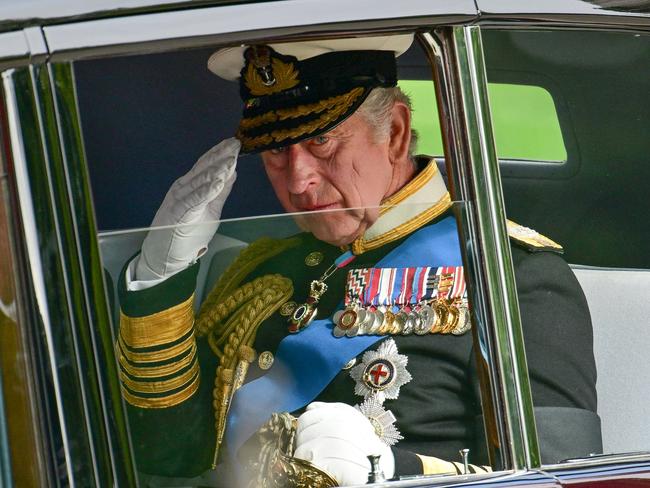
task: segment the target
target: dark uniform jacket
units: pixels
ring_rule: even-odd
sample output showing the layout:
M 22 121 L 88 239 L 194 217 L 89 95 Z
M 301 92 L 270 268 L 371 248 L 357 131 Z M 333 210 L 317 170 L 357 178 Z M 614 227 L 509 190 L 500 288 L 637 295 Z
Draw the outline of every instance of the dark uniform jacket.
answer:
M 205 338 L 198 339 L 194 350 L 194 327 L 187 327 L 198 264 L 152 288 L 140 291 L 127 291 L 124 279 L 120 285 L 122 320 L 118 347 L 124 396 L 129 403 L 129 418 L 139 471 L 168 476 L 194 476 L 211 467 L 216 440 L 213 389 L 219 359 L 214 351 L 224 352 L 225 342 L 211 348 Z M 528 230 L 511 242 L 529 371 L 543 460 L 549 462 L 600 451 L 600 433 L 596 407 L 596 371 L 592 348 L 592 330 L 586 300 L 572 270 L 542 237 Z M 470 448 L 471 463 L 487 463 L 477 375 L 471 333 L 460 335 L 392 335 L 400 354 L 408 356 L 407 369 L 413 379 L 401 387 L 398 399 L 386 400 L 384 407 L 392 411 L 403 439 L 394 448 L 397 475 L 423 473 L 422 461 L 414 453 L 457 461 L 459 449 Z M 341 253 L 341 249 L 324 243 L 305 233 L 281 242 L 263 244 L 265 250 L 276 247 L 282 251 L 267 259 L 253 259 L 249 256 L 229 271 L 239 273 L 240 285 L 277 272 L 293 282 L 292 300 L 301 303 L 307 296 L 309 286 Z M 408 229 L 386 244 L 358 253 L 356 260 L 327 279 L 328 289 L 318 305 L 319 318 L 331 315 L 343 299 L 347 269 L 372 267 L 386 254 L 401 244 L 414 229 Z M 259 357 L 271 358 L 287 331 L 287 317 L 279 312 L 284 297 L 258 329 L 252 344 Z M 364 398 L 355 394 L 355 383 L 348 369 L 341 370 L 314 401 L 360 404 Z M 432 225 L 450 215 L 448 205 L 434 213 L 425 225 Z M 247 373 L 247 382 L 266 373 L 255 360 Z M 160 334 L 171 318 L 175 333 L 155 340 L 146 334 Z M 308 254 L 322 253 L 321 263 L 309 266 L 305 262 Z M 398 193 L 405 203 L 418 191 L 407 187 Z M 440 178 L 432 164 L 421 178 Z M 149 360 L 154 370 L 143 371 L 143 359 Z M 155 374 L 155 367 L 167 367 L 160 376 Z

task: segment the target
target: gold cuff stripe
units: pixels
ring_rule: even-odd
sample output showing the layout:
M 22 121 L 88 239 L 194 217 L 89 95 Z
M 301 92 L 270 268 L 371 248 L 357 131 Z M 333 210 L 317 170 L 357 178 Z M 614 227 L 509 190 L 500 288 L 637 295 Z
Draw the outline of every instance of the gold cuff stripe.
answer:
M 192 329 L 194 316 L 193 311 L 194 294 L 190 298 L 178 305 L 154 314 L 143 317 L 129 317 L 120 311 L 120 332 L 125 344 L 133 348 L 144 347 L 149 347 L 166 344 L 177 340 L 186 334 Z
M 128 362 L 126 357 L 121 353 L 119 357 L 119 363 L 122 369 L 131 376 L 138 378 L 151 378 L 167 376 L 178 372 L 190 365 L 196 356 L 196 345 L 192 345 L 191 352 L 177 361 L 153 367 L 144 367 L 134 366 Z
M 153 394 L 162 393 L 174 390 L 181 387 L 189 381 L 194 375 L 198 374 L 199 369 L 198 362 L 194 356 L 192 366 L 183 373 L 168 379 L 159 381 L 139 381 L 131 379 L 124 371 L 120 370 L 120 378 L 123 384 L 135 393 Z
M 423 469 L 423 474 L 426 475 L 438 474 L 453 473 L 457 473 L 457 471 L 452 463 L 435 457 L 427 456 L 416 454 L 420 459 Z
M 127 359 L 133 363 L 152 363 L 165 361 L 175 358 L 194 346 L 196 342 L 194 334 L 190 334 L 185 340 L 179 343 L 161 350 L 143 352 L 139 351 L 137 352 L 130 350 L 124 341 L 121 332 L 118 338 L 119 345 L 122 352 Z
M 173 394 L 167 396 L 154 398 L 155 397 L 142 397 L 134 394 L 129 391 L 122 385 L 121 391 L 124 399 L 130 404 L 136 407 L 151 409 L 156 408 L 165 408 L 177 405 L 188 399 L 197 391 L 200 384 L 200 375 L 197 371 L 195 378 L 183 389 Z
M 436 204 L 407 221 L 387 232 L 373 239 L 367 241 L 362 238 L 355 240 L 352 244 L 352 251 L 356 256 L 370 250 L 375 249 L 409 234 L 442 214 L 451 207 L 451 198 L 448 192 Z
M 426 166 L 406 185 L 401 189 L 386 199 L 381 203 L 380 216 L 386 213 L 394 206 L 400 203 L 410 196 L 416 193 L 428 183 L 438 172 L 438 167 L 433 159 L 431 163 Z

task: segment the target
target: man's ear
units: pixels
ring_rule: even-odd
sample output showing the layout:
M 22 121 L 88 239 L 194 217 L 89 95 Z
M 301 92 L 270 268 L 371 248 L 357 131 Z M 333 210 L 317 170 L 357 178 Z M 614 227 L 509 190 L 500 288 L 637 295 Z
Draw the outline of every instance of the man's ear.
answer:
M 408 153 L 411 136 L 411 115 L 410 110 L 407 105 L 397 100 L 392 107 L 392 116 L 389 145 L 389 156 L 392 164 L 400 163 L 408 159 Z

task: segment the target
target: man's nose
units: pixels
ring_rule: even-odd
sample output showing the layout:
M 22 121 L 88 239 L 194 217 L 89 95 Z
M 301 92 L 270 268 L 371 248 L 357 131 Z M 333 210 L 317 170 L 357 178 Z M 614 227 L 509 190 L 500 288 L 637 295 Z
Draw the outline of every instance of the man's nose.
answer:
M 301 194 L 310 189 L 310 187 L 317 185 L 317 176 L 316 166 L 318 162 L 310 152 L 300 144 L 295 144 L 287 147 L 288 155 L 288 161 L 287 184 L 288 191 L 293 194 Z

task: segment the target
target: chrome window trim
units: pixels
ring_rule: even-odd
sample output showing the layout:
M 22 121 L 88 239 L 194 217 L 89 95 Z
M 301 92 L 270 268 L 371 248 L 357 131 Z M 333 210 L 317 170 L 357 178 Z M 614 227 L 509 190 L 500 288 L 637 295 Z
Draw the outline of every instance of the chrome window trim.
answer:
M 50 368 L 54 385 L 54 394 L 57 407 L 57 415 L 62 433 L 62 441 L 68 478 L 72 480 L 72 460 L 68 439 L 66 422 L 63 413 L 63 404 L 59 378 L 57 372 L 57 362 L 52 345 L 53 341 L 48 302 L 45 291 L 46 285 L 42 271 L 43 267 L 39 248 L 37 228 L 30 184 L 27 169 L 27 165 L 23 139 L 21 132 L 19 114 L 13 77 L 14 69 L 2 74 L 4 91 L 6 95 L 6 102 L 9 134 L 11 142 L 11 150 L 14 164 L 17 193 L 24 233 L 23 237 L 25 242 L 28 260 L 31 271 L 31 279 L 44 331 L 48 345 L 47 349 Z
M 86 305 L 85 314 L 92 344 L 92 356 L 105 367 L 95 367 L 99 382 L 98 394 L 101 399 L 102 418 L 107 434 L 106 439 L 110 453 L 111 470 L 117 486 L 134 486 L 136 482 L 133 472 L 133 461 L 129 443 L 128 428 L 121 420 L 126 420 L 125 407 L 121 396 L 116 357 L 114 353 L 115 337 L 113 333 L 104 273 L 99 253 L 98 236 L 94 218 L 94 210 L 78 109 L 74 72 L 70 64 L 48 65 L 48 76 L 53 92 L 53 99 L 67 193 L 73 223 L 76 257 Z M 119 445 L 119 456 L 115 456 L 116 445 Z M 75 188 L 84 190 L 75 193 Z
M 501 18 L 505 17 L 515 20 L 552 21 L 566 23 L 618 24 L 635 25 L 650 25 L 650 14 L 634 11 L 630 1 L 626 10 L 624 2 L 612 2 L 602 1 L 600 6 L 597 1 L 573 0 L 546 0 L 534 3 L 515 0 L 477 0 L 477 6 L 480 10 L 482 19 L 488 20 L 494 18 Z
M 482 385 L 481 396 L 485 411 L 495 411 L 494 433 L 486 425 L 488 441 L 498 435 L 499 443 L 488 444 L 493 466 L 519 470 L 539 468 L 540 460 L 530 387 L 528 377 L 513 266 L 505 223 L 505 210 L 489 109 L 486 74 L 479 26 L 437 28 L 433 34 L 422 35 L 434 69 L 434 77 L 439 88 L 437 92 L 444 146 L 453 199 L 465 202 L 465 209 L 459 216 L 462 247 L 469 281 L 476 286 L 468 286 L 472 304 L 478 350 L 482 356 L 479 367 L 487 370 L 492 381 L 490 386 Z M 441 48 L 448 56 L 442 56 Z

